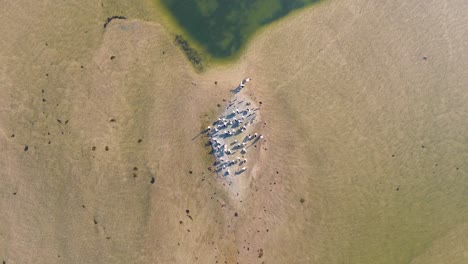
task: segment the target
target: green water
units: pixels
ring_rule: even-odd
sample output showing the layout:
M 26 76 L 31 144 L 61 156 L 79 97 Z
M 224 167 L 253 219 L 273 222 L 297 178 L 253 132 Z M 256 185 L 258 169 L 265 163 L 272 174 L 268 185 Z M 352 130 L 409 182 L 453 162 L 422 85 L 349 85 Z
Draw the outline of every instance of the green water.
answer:
M 237 53 L 243 46 L 252 34 L 261 27 L 278 19 L 286 15 L 293 10 L 300 8 L 318 1 L 319 0 L 159 0 L 163 5 L 182 28 L 188 33 L 190 38 L 194 40 L 212 57 L 220 59 L 231 57 Z

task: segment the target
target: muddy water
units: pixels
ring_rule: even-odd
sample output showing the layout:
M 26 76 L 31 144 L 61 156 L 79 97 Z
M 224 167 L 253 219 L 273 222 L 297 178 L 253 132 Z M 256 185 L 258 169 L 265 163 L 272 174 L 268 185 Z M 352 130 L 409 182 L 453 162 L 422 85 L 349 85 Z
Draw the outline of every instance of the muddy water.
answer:
M 238 52 L 252 34 L 261 27 L 278 19 L 283 17 L 292 11 L 319 1 L 315 0 L 241 0 L 237 1 L 205 0 L 177 1 L 175 0 L 157 0 L 163 4 L 182 28 L 212 56 L 218 58 L 226 58 Z

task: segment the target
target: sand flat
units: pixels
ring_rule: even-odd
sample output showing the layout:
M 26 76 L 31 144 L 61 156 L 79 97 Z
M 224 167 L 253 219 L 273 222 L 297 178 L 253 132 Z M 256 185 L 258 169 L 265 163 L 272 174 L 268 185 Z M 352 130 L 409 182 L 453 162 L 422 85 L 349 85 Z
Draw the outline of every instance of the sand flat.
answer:
M 466 204 L 468 107 L 467 24 L 465 1 L 398 1 L 390 3 L 342 0 L 324 2 L 274 23 L 256 36 L 239 60 L 229 65 L 213 66 L 200 74 L 195 73 L 147 3 L 124 4 L 117 1 L 100 3 L 83 2 L 74 6 L 53 1 L 33 4 L 8 3 L 2 11 L 0 33 L 6 37 L 0 42 L 1 78 L 0 144 L 1 150 L 0 223 L 0 258 L 11 263 L 232 263 L 466 263 L 467 255 L 464 249 L 468 211 Z M 262 132 L 267 140 L 255 163 L 255 170 L 242 199 L 232 198 L 208 168 L 213 161 L 202 137 L 193 139 L 222 112 L 231 90 L 245 75 L 253 78 L 249 88 L 253 101 L 262 102 Z M 123 11 L 129 19 L 112 21 L 104 31 L 105 18 Z

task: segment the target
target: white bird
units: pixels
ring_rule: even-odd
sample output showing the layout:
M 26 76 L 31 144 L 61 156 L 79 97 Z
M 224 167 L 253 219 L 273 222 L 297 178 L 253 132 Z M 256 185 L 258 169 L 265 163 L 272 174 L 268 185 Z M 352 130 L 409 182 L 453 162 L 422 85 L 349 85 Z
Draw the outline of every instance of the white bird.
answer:
M 247 159 L 244 159 L 244 163 L 248 162 L 247 161 Z
M 242 150 L 243 153 L 246 153 L 246 149 L 244 147 Z
M 238 142 L 237 138 L 235 141 L 234 139 L 234 143 L 237 143 Z
M 256 134 L 255 132 L 254 137 L 257 137 L 257 133 Z
M 207 128 L 210 132 L 211 128 L 209 125 Z
M 260 135 L 260 139 L 263 139 L 263 135 Z
M 243 141 L 242 146 L 246 146 L 246 143 L 244 142 Z
M 244 167 L 240 170 L 244 171 L 248 168 Z

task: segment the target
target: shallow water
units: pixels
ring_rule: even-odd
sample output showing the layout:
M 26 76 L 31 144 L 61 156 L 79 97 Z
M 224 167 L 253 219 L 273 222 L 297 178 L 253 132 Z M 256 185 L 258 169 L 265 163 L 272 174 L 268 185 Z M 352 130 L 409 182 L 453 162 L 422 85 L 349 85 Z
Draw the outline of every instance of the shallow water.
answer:
M 224 58 L 232 56 L 238 52 L 253 33 L 261 27 L 278 19 L 285 16 L 292 11 L 318 1 L 319 0 L 239 0 L 235 1 L 219 0 L 195 0 L 187 1 L 165 0 L 158 0 L 165 6 L 180 26 L 184 28 L 191 38 L 198 42 L 208 54 L 216 58 Z

